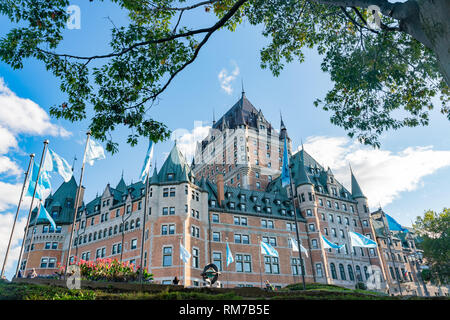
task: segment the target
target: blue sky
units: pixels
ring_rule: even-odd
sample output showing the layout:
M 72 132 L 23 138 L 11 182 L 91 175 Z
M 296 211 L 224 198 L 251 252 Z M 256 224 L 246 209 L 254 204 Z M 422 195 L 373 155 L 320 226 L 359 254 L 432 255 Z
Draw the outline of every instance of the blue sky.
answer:
M 278 129 L 280 110 L 296 149 L 303 140 L 307 152 L 311 153 L 322 164 L 329 165 L 340 181 L 349 188 L 350 176 L 348 165 L 350 161 L 360 184 L 369 199 L 372 210 L 380 205 L 402 224 L 409 226 L 414 218 L 428 209 L 439 210 L 448 205 L 450 172 L 450 124 L 438 111 L 433 113 L 430 127 L 398 130 L 383 134 L 381 150 L 364 147 L 346 137 L 345 131 L 330 124 L 330 114 L 313 106 L 314 99 L 323 97 L 332 84 L 328 76 L 320 70 L 321 57 L 313 50 L 306 50 L 305 63 L 292 62 L 276 79 L 269 71 L 260 69 L 259 52 L 267 41 L 260 34 L 260 28 L 244 23 L 233 34 L 225 30 L 215 33 L 200 53 L 196 61 L 181 73 L 162 96 L 159 104 L 151 109 L 151 116 L 165 123 L 171 130 L 182 129 L 193 131 L 195 121 L 203 121 L 204 126 L 211 125 L 213 108 L 217 119 L 240 98 L 242 78 L 244 83 L 246 95 L 256 108 L 261 108 L 266 118 Z M 14 117 L 0 119 L 0 190 L 3 194 L 0 198 L 0 227 L 1 240 L 0 251 L 2 257 L 19 196 L 20 186 L 30 153 L 35 153 L 39 161 L 44 139 L 49 138 L 51 148 L 71 162 L 76 154 L 75 175 L 78 180 L 88 121 L 73 123 L 64 120 L 46 119 L 41 113 L 42 127 L 29 118 L 16 120 L 23 125 L 19 128 L 12 126 Z M 0 97 L 4 98 L 4 104 L 0 103 L 0 114 L 10 112 L 15 103 L 48 111 L 50 106 L 60 103 L 66 99 L 59 89 L 59 83 L 39 62 L 27 61 L 22 70 L 14 70 L 0 61 Z M 117 26 L 126 23 L 126 17 L 114 6 L 106 2 L 71 1 L 81 7 L 81 30 L 66 30 L 65 40 L 59 52 L 67 51 L 85 55 L 109 52 L 107 47 L 111 26 L 108 16 Z M 96 163 L 93 167 L 87 166 L 84 181 L 86 188 L 85 201 L 89 201 L 102 192 L 107 183 L 118 184 L 123 169 L 125 182 L 137 181 L 147 147 L 144 138 L 134 149 L 126 144 L 127 130 L 121 128 L 112 134 L 120 146 L 120 152 Z M 155 145 L 155 158 L 159 168 L 173 145 L 173 140 Z M 200 11 L 185 21 L 204 26 L 214 21 L 214 15 Z M 4 35 L 12 25 L 0 15 L 0 36 Z M 54 188 L 58 187 L 62 179 L 55 176 L 52 181 Z M 220 74 L 229 76 L 229 83 L 221 83 Z M 189 138 L 183 147 L 189 148 Z M 23 223 L 26 212 L 20 215 Z M 15 239 L 17 248 L 19 234 Z

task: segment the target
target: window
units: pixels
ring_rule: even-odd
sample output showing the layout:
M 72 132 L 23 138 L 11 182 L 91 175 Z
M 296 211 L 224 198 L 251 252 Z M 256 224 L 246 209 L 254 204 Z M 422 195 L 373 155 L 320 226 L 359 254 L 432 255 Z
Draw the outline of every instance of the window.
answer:
M 192 267 L 194 268 L 198 268 L 199 266 L 199 249 L 195 248 L 193 248 L 192 251 L 192 256 L 193 262 L 191 263 L 193 263 Z
M 256 188 L 259 189 L 261 188 L 260 182 L 256 182 Z
M 331 202 L 330 200 L 327 200 L 327 205 L 330 209 L 332 207 Z
M 318 244 L 317 239 L 312 239 L 311 241 L 311 245 L 313 249 L 317 249 L 318 248 Z
M 191 236 L 193 237 L 200 238 L 200 229 L 198 227 L 194 226 L 192 226 L 191 229 Z
M 52 245 L 52 249 L 55 250 L 58 248 L 58 242 L 53 242 Z
M 306 210 L 307 216 L 312 216 L 312 210 L 311 209 L 308 209 Z
M 335 238 L 337 236 L 336 231 L 336 230 L 337 229 L 333 228 L 331 230 L 332 232 L 332 234 Z
M 315 225 L 313 224 L 309 224 L 308 227 L 309 230 L 313 232 L 315 231 Z
M 324 228 L 324 231 L 325 235 L 328 235 L 328 229 L 326 228 Z
M 354 207 L 352 206 L 348 207 L 350 208 L 350 212 L 353 213 L 354 213 Z
M 161 234 L 163 235 L 167 235 L 168 233 L 168 225 L 162 225 L 161 230 Z
M 322 206 L 323 206 L 323 201 L 320 197 L 319 199 L 319 205 Z
M 163 197 L 168 197 L 169 193 L 169 188 L 163 188 Z
M 172 264 L 172 247 L 164 247 L 163 250 L 163 266 L 171 266 Z
M 163 207 L 162 215 L 163 214 L 164 215 L 168 215 L 168 207 Z
M 170 197 L 175 197 L 175 188 L 170 188 Z
M 249 244 L 249 235 L 242 235 L 242 243 L 245 244 Z
M 170 207 L 169 215 L 170 213 L 170 215 L 174 215 L 175 213 L 175 207 Z
M 354 278 L 353 269 L 351 265 L 348 265 L 348 269 L 349 279 L 352 281 L 354 281 Z
M 339 264 L 340 275 L 342 280 L 346 280 L 346 276 L 345 271 L 343 264 Z
M 345 224 L 348 225 L 349 225 L 349 218 L 347 217 L 345 217 Z
M 366 227 L 368 227 L 368 221 L 366 220 L 361 221 L 363 222 L 363 226 Z
M 212 222 L 217 223 L 219 223 L 219 215 L 217 214 L 212 214 Z
M 265 273 L 272 274 L 278 274 L 280 273 L 279 264 L 279 260 L 277 257 L 265 256 L 264 259 L 265 269 Z
M 47 268 L 48 262 L 48 258 L 41 258 L 40 268 Z
M 276 237 L 262 237 L 262 241 L 269 244 L 274 247 L 277 246 L 277 242 Z
M 240 254 L 236 254 L 236 271 L 239 272 L 245 272 L 249 273 L 252 272 L 251 263 L 251 257 L 250 255 Z
M 292 274 L 295 275 L 303 274 L 304 268 L 301 268 L 300 258 L 291 258 L 291 266 Z
M 338 222 L 340 224 L 342 224 L 342 220 L 341 216 L 337 216 Z
M 329 214 L 329 218 L 330 222 L 334 223 L 332 222 L 334 222 L 334 218 L 332 214 Z
M 339 210 L 339 203 L 335 202 L 334 205 L 335 203 L 335 209 L 338 210 Z M 337 195 L 338 194 L 334 195 L 337 196 Z
M 218 242 L 220 242 L 220 232 L 213 232 L 213 241 Z
M 356 277 L 358 281 L 363 281 L 362 278 L 362 276 L 360 266 L 357 265 L 355 268 L 356 273 Z
M 240 225 L 247 226 L 247 219 L 248 218 L 244 217 L 235 216 L 234 219 L 234 224 L 236 225 Z
M 51 245 L 51 242 L 46 242 L 45 245 L 45 249 L 50 249 Z
M 345 238 L 345 235 L 343 230 L 341 228 L 340 233 L 341 238 Z
M 323 277 L 323 273 L 322 266 L 320 263 L 317 263 L 316 266 L 316 273 L 317 277 Z
M 234 242 L 236 243 L 240 243 L 242 242 L 241 235 L 239 234 L 234 234 Z

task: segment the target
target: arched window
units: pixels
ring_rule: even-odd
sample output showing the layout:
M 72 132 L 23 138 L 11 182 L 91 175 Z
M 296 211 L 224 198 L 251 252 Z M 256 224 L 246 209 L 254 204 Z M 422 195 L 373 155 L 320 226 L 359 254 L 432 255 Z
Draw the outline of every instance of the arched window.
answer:
M 116 224 L 114 227 L 114 234 L 117 234 L 118 228 L 118 227 Z
M 104 239 L 106 236 L 107 238 L 107 230 L 105 227 L 103 234 Z
M 129 225 L 127 221 L 125 224 L 125 231 L 129 230 L 128 229 L 128 225 Z
M 108 236 L 112 236 L 112 227 L 110 227 L 109 230 L 108 234 L 110 235 Z
M 362 281 L 362 277 L 361 270 L 359 265 L 358 264 L 355 268 L 356 272 L 356 276 L 358 281 Z
M 348 265 L 348 269 L 349 279 L 352 281 L 354 281 L 354 278 L 353 269 L 351 265 Z
M 119 232 L 123 232 L 123 225 L 122 222 L 119 226 Z
M 94 241 L 97 240 L 97 232 L 94 232 L 93 239 Z
M 140 220 L 141 219 L 137 218 L 136 223 L 136 228 L 139 228 L 140 226 Z
M 364 266 L 364 272 L 366 280 L 369 278 L 369 275 L 367 266 Z
M 98 233 L 98 239 L 101 239 L 102 237 L 102 233 L 100 230 Z
M 135 224 L 134 220 L 131 220 L 130 225 L 130 230 L 133 230 L 134 228 L 134 222 Z
M 88 239 L 89 242 L 92 241 L 92 233 L 90 233 Z
M 330 263 L 330 267 L 332 275 L 333 280 L 334 279 L 337 279 L 337 275 L 336 270 L 334 263 Z
M 346 276 L 345 271 L 343 264 L 339 264 L 340 275 L 342 280 L 346 280 Z

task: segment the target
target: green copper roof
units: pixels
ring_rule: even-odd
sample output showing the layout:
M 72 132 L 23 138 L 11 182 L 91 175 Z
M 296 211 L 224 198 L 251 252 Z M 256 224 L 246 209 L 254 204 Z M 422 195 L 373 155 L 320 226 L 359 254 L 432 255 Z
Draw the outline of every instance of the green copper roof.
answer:
M 158 175 L 156 167 L 155 166 L 153 173 L 153 174 L 150 180 L 150 184 L 157 184 L 159 182 Z
M 354 199 L 362 197 L 362 198 L 366 198 L 362 192 L 362 191 L 354 175 L 352 169 L 351 172 L 351 181 L 352 195 Z
M 45 201 L 44 206 L 54 220 L 56 224 L 65 224 L 72 223 L 73 221 L 74 206 L 77 189 L 78 187 L 74 177 L 73 177 L 67 182 L 62 183 L 61 185 L 54 194 L 48 197 Z M 33 225 L 37 211 L 37 209 L 34 209 L 30 221 L 30 225 Z M 39 219 L 36 224 L 48 224 L 48 221 Z M 37 203 L 36 199 L 34 203 Z
M 304 164 L 304 152 L 303 147 L 300 153 L 300 162 L 295 163 L 297 164 L 296 166 L 294 162 L 294 167 L 291 171 L 292 176 L 296 186 L 307 184 L 312 184 L 311 180 L 306 172 Z
M 121 193 L 122 193 L 126 192 L 127 188 L 126 184 L 123 178 L 123 176 L 122 176 L 118 184 L 115 189 Z
M 167 182 L 190 182 L 191 170 L 186 160 L 178 148 L 176 142 L 171 151 L 160 170 L 158 174 L 158 183 Z

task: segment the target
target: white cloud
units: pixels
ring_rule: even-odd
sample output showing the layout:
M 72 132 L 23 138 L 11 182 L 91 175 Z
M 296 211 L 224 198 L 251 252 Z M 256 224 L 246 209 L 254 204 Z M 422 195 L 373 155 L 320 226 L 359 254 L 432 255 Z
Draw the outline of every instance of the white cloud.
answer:
M 0 181 L 0 212 L 8 209 L 12 206 L 16 206 L 19 200 L 21 190 L 22 186 L 22 183 L 17 184 L 13 184 Z
M 185 129 L 180 129 L 174 130 L 172 135 L 172 139 L 176 139 L 178 147 L 189 163 L 192 159 L 195 153 L 196 146 L 198 142 L 202 141 L 208 134 L 212 126 L 203 126 L 201 121 L 195 122 L 193 131 L 189 131 Z
M 24 230 L 26 223 L 26 216 L 18 219 L 15 226 L 15 231 L 11 243 L 10 251 L 8 257 L 7 263 L 5 267 L 6 273 L 14 274 L 18 258 L 20 253 L 21 243 L 23 238 Z M 12 228 L 14 218 L 14 214 L 10 213 L 0 214 L 0 263 L 2 267 L 3 265 L 4 259 L 8 243 Z
M 406 148 L 398 152 L 371 148 L 352 141 L 345 137 L 309 137 L 304 145 L 305 151 L 310 154 L 325 167 L 329 166 L 338 179 L 351 191 L 349 163 L 362 189 L 368 199 L 369 205 L 373 208 L 378 208 L 379 205 L 384 206 L 399 198 L 401 193 L 415 190 L 423 186 L 423 178 L 434 173 L 439 169 L 450 166 L 450 150 L 434 150 L 432 146 L 422 147 L 418 146 Z
M 231 95 L 233 91 L 232 84 L 232 83 L 240 73 L 240 69 L 239 68 L 235 62 L 233 62 L 233 63 L 235 67 L 233 71 L 229 74 L 227 69 L 225 68 L 224 68 L 220 71 L 218 75 L 218 79 L 220 83 L 221 88 L 229 95 Z
M 0 79 L 0 125 L 1 125 L 9 129 L 14 133 L 25 133 L 39 135 L 48 134 L 54 136 L 68 137 L 72 134 L 60 126 L 52 124 L 48 115 L 38 104 L 29 99 L 19 97 L 7 87 L 2 77 Z
M 0 156 L 0 174 L 5 174 L 9 176 L 19 176 L 23 172 L 22 171 L 17 164 L 7 157 L 3 156 Z
M 0 125 L 0 154 L 4 154 L 8 152 L 10 148 L 17 148 L 18 145 L 15 137 L 9 130 L 5 128 Z

